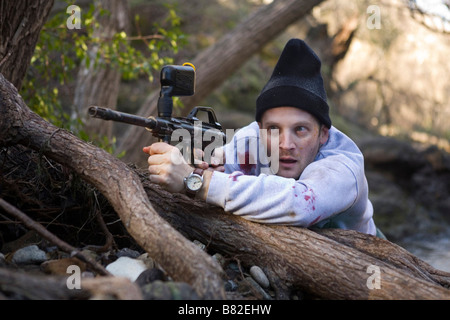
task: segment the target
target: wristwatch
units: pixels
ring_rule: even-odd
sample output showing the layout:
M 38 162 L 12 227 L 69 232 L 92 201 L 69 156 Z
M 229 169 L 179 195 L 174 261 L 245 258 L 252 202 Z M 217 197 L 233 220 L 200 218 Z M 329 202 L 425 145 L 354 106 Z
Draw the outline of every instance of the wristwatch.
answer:
M 190 175 L 184 178 L 184 182 L 187 194 L 193 196 L 195 196 L 198 191 L 202 188 L 203 182 L 203 176 L 202 178 L 203 173 L 203 169 L 196 168 Z

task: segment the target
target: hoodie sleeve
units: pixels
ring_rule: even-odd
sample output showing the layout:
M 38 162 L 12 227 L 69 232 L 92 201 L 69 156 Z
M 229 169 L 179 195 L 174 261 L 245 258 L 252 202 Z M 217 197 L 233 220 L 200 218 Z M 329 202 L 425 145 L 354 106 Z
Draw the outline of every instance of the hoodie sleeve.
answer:
M 346 210 L 353 205 L 358 195 L 356 178 L 351 168 L 341 161 L 340 156 L 332 156 L 312 163 L 304 171 L 299 180 L 285 178 L 273 175 L 260 174 L 259 176 L 248 176 L 239 171 L 231 173 L 213 172 L 207 196 L 207 202 L 221 207 L 226 211 L 256 222 L 289 225 L 308 227 L 313 225 L 336 214 Z

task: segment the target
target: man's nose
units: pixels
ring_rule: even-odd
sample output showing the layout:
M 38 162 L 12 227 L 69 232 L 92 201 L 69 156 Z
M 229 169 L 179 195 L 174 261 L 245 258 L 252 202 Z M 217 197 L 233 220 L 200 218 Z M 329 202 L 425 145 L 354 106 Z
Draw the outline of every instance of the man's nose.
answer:
M 292 149 L 296 146 L 294 146 L 294 141 L 292 136 L 290 133 L 282 132 L 281 132 L 279 137 L 280 141 L 280 145 L 279 143 L 280 149 Z

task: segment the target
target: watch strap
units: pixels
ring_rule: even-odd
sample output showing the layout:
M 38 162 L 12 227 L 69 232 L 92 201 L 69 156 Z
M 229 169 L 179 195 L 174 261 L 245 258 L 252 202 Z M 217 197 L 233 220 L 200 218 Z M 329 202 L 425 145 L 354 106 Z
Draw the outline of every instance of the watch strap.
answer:
M 199 174 L 197 175 L 202 176 L 204 171 L 204 169 L 196 168 L 195 168 L 193 172 L 195 174 Z

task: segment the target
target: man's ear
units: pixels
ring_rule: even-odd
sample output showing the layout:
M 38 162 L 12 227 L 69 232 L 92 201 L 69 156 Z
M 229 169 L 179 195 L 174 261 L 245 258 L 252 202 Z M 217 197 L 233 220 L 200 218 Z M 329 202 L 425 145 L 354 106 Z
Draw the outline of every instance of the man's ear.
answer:
M 321 125 L 320 132 L 320 145 L 326 144 L 325 143 L 328 141 L 329 137 L 329 130 L 325 125 Z
M 260 130 L 261 128 L 262 130 L 262 123 L 261 122 L 257 122 Z

